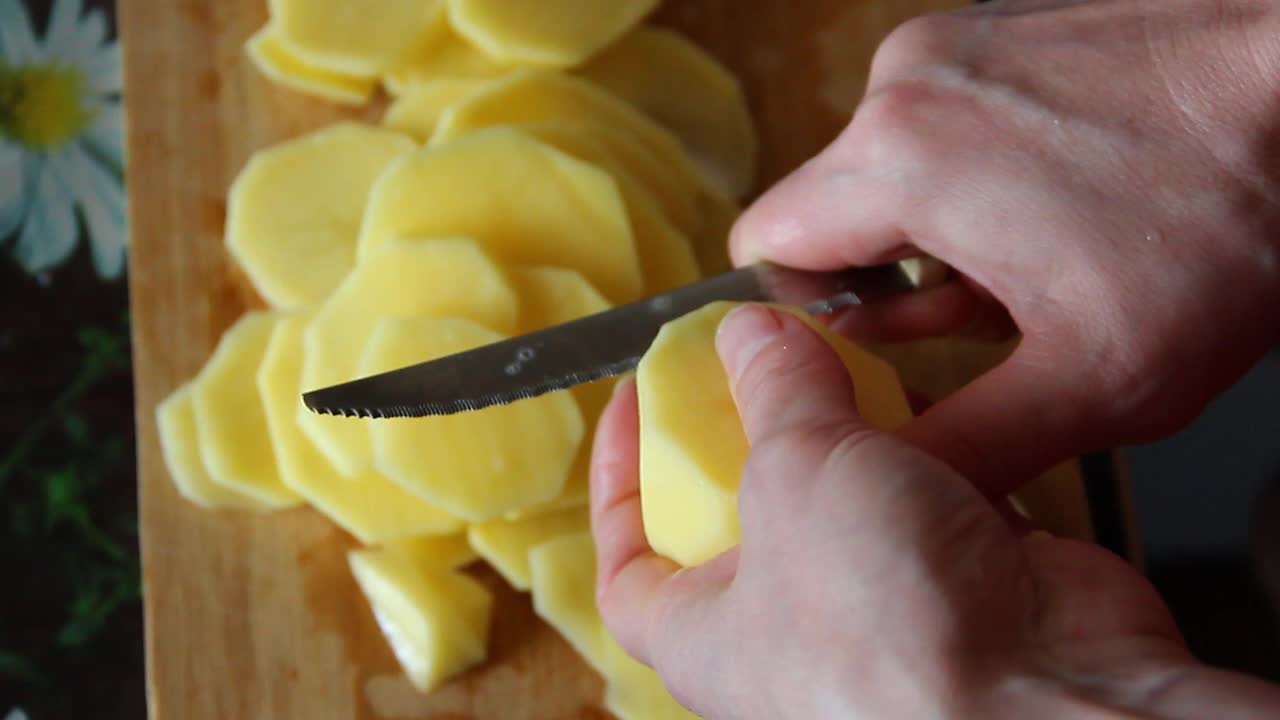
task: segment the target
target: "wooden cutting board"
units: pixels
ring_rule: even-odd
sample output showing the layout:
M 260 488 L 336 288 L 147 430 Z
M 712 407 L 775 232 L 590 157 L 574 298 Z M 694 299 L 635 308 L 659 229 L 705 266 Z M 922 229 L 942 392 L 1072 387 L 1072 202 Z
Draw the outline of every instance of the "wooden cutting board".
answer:
M 595 707 L 602 685 L 567 646 L 532 614 L 528 600 L 486 575 L 499 594 L 490 662 L 427 698 L 413 692 L 400 674 L 346 568 L 344 553 L 351 541 L 309 509 L 264 516 L 205 512 L 180 499 L 166 474 L 156 440 L 154 405 L 201 367 L 223 330 L 258 300 L 222 249 L 226 188 L 253 150 L 352 114 L 376 118 L 377 110 L 355 113 L 273 87 L 255 72 L 242 53 L 242 42 L 265 21 L 265 0 L 120 0 L 120 15 L 127 83 L 132 292 L 150 713 L 155 720 L 352 719 L 395 718 L 541 720 L 608 717 Z M 773 182 L 823 147 L 841 128 L 861 94 L 866 69 L 876 44 L 900 21 L 915 13 L 960 5 L 964 0 L 671 0 L 659 20 L 682 29 L 725 61 L 744 79 L 763 138 L 762 182 Z M 922 351 L 908 361 L 907 375 L 940 388 L 951 387 L 992 355 L 947 344 Z M 1070 467 L 1035 493 L 1049 523 L 1065 533 L 1088 534 L 1083 495 Z

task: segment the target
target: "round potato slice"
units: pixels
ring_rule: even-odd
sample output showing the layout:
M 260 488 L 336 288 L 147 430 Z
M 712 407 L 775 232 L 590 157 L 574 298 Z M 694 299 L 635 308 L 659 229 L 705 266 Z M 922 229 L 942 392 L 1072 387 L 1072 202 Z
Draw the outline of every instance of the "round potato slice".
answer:
M 485 85 L 487 81 L 473 78 L 438 78 L 407 87 L 389 107 L 383 119 L 383 124 L 390 129 L 410 135 L 422 142 L 428 141 L 434 133 L 439 118 L 452 105 L 465 99 Z
M 283 45 L 308 64 L 352 75 L 376 76 L 399 60 L 416 43 L 424 42 L 441 31 L 445 23 L 443 0 L 378 0 L 374 8 L 367 3 L 348 0 L 270 0 L 271 16 Z
M 368 102 L 377 86 L 377 80 L 370 76 L 348 74 L 309 64 L 281 44 L 273 25 L 267 24 L 246 42 L 245 51 L 259 71 L 274 82 L 296 91 L 346 105 L 362 105 Z
M 368 423 L 377 467 L 405 489 L 452 514 L 476 523 L 497 518 L 515 509 L 549 501 L 561 492 L 586 431 L 582 415 L 571 393 L 551 393 L 514 403 L 453 415 L 379 420 Z M 453 354 L 498 341 L 504 336 L 470 321 L 454 318 L 402 318 L 379 321 L 360 360 L 360 375 L 369 375 Z
M 477 81 L 491 79 L 517 67 L 495 59 L 476 48 L 456 33 L 448 23 L 444 23 L 439 32 L 416 43 L 393 65 L 383 73 L 382 82 L 388 93 L 397 97 L 407 94 L 417 87 L 438 80 L 468 79 Z
M 576 66 L 615 40 L 644 19 L 659 4 L 657 0 L 461 0 L 450 0 L 449 5 L 450 19 L 461 34 L 494 58 L 536 65 L 560 68 Z
M 277 309 L 316 304 L 325 299 L 354 266 L 356 242 L 369 188 L 393 159 L 417 147 L 412 138 L 393 131 L 352 122 L 342 122 L 260 151 L 250 159 L 231 187 L 228 202 L 226 244 L 263 298 Z
M 211 509 L 230 509 L 263 510 L 270 509 L 252 497 L 216 483 L 210 478 L 199 450 L 199 443 L 190 382 L 180 387 L 157 406 L 156 416 L 159 441 L 166 467 L 180 494 L 195 504 Z
M 518 311 L 517 297 L 497 264 L 474 241 L 458 239 L 390 240 L 358 265 L 317 312 L 304 336 L 302 384 L 304 392 L 357 379 L 360 356 L 379 318 L 410 317 L 456 317 L 470 319 L 496 331 L 508 333 L 515 329 Z M 317 448 L 342 474 L 355 478 L 373 466 L 368 422 L 358 418 L 319 415 L 299 406 L 297 421 Z
M 417 151 L 394 161 L 372 189 L 359 240 L 358 255 L 364 259 L 395 237 L 463 236 L 473 238 L 503 265 L 557 265 L 578 270 L 615 303 L 639 298 L 643 284 L 635 244 L 625 208 L 616 183 L 606 172 L 553 148 L 513 128 L 490 128 L 454 142 Z

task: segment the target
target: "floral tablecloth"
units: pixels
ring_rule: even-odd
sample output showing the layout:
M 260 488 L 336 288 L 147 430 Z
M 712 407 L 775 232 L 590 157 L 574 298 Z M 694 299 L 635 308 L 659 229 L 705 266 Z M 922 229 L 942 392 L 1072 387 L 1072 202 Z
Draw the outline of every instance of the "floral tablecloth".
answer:
M 126 271 L 127 241 L 120 49 L 115 39 L 114 2 L 98 0 L 0 0 L 0 294 L 4 316 L 0 331 L 0 567 L 0 716 L 3 720 L 144 716 L 140 579 L 137 551 Z

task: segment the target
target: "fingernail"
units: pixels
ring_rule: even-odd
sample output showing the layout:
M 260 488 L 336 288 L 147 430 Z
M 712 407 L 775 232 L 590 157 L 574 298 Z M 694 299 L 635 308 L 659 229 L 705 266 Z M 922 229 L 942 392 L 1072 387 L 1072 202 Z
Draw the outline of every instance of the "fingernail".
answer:
M 717 332 L 716 342 L 717 348 L 730 376 L 734 378 L 739 377 L 755 356 L 782 333 L 783 327 L 780 319 L 773 310 L 759 305 L 743 305 L 730 312 L 722 321 Z
M 612 389 L 611 396 L 616 397 L 632 384 L 633 380 L 633 373 L 626 373 L 618 378 Z

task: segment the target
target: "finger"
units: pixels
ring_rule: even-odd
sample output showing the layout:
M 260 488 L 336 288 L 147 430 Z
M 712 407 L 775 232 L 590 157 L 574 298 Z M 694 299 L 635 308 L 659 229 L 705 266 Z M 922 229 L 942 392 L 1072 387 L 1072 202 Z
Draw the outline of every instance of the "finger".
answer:
M 717 333 L 716 344 L 730 380 L 731 389 L 749 444 L 753 447 L 761 445 L 772 436 L 807 428 L 859 427 L 862 423 L 857 414 L 853 386 L 846 369 L 836 354 L 818 334 L 793 315 L 761 305 L 745 305 L 734 310 L 723 320 Z
M 1072 386 L 1068 368 L 1043 360 L 1037 347 L 1026 339 L 1007 360 L 932 406 L 929 410 L 898 431 L 901 438 L 942 460 L 974 484 L 989 498 L 1004 497 L 1058 463 L 1092 448 L 1092 424 L 1076 409 L 1089 406 L 1078 395 L 1086 390 Z
M 628 379 L 618 383 L 615 395 L 598 422 L 591 467 L 591 524 L 597 547 L 597 602 L 603 619 L 612 635 L 629 654 L 650 665 L 660 655 L 680 652 L 678 646 L 698 640 L 699 633 L 688 626 L 696 620 L 707 632 L 712 627 L 702 622 L 703 606 L 712 600 L 712 591 L 723 585 L 723 563 L 712 572 L 682 572 L 677 564 L 654 553 L 644 534 L 639 482 L 638 407 L 634 381 Z
M 820 270 L 882 263 L 914 256 L 905 232 L 892 220 L 898 216 L 892 209 L 900 203 L 893 181 L 879 181 L 850 171 L 829 167 L 834 163 L 825 157 L 834 151 L 830 148 L 769 190 L 746 210 L 733 227 L 730 234 L 730 252 L 736 266 L 767 260 L 791 267 Z

